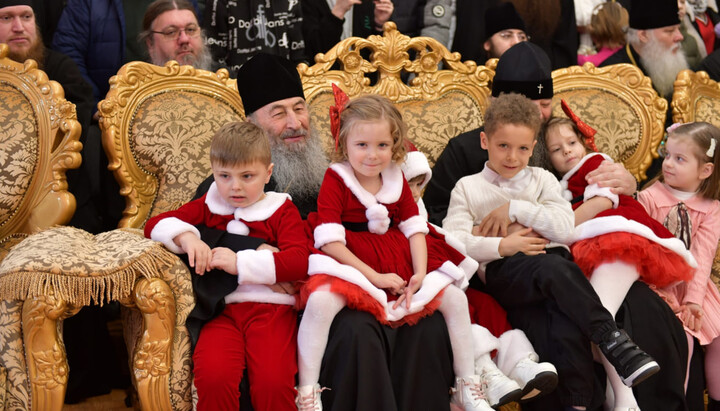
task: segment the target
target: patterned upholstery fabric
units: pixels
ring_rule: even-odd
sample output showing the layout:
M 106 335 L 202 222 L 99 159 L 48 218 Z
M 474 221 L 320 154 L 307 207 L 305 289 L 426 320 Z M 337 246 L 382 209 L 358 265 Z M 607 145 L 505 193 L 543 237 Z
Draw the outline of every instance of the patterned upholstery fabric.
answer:
M 4 341 L 0 346 L 0 362 L 3 366 L 0 370 L 0 395 L 6 396 L 0 400 L 0 408 L 9 411 L 21 411 L 30 409 L 30 392 L 21 327 L 21 317 L 22 301 L 0 301 L 0 341 Z
M 54 227 L 29 236 L 14 247 L 0 263 L 0 298 L 7 300 L 23 300 L 47 294 L 47 288 L 52 286 L 57 297 L 74 305 L 88 305 L 92 302 L 101 304 L 111 300 L 122 300 L 130 295 L 136 278 L 140 276 L 153 277 L 166 265 L 172 265 L 176 257 L 159 243 L 144 238 L 140 232 L 133 233 L 127 230 L 114 230 L 96 235 L 71 227 Z
M 577 116 L 596 130 L 596 144 L 599 151 L 608 154 L 617 162 L 625 162 L 638 148 L 638 144 L 641 139 L 643 130 L 639 126 L 638 117 L 633 108 L 620 98 L 612 93 L 595 89 L 584 89 L 578 88 L 556 94 L 553 100 L 553 115 L 562 117 L 566 117 L 560 106 L 560 98 L 570 103 L 572 109 Z
M 38 139 L 36 121 L 31 104 L 15 86 L 5 83 L 0 83 L 0 225 L 4 224 L 13 217 L 19 208 L 31 183 L 38 157 Z
M 417 147 L 427 155 L 431 168 L 447 143 L 449 139 L 463 132 L 479 127 L 483 124 L 482 112 L 483 108 L 470 96 L 466 93 L 461 91 L 453 91 L 445 94 L 434 100 L 407 100 L 396 103 L 408 127 L 408 137 Z M 308 102 L 310 107 L 311 124 L 321 138 L 328 153 L 333 149 L 333 143 L 330 131 L 329 107 L 335 103 L 331 92 L 323 92 L 318 94 Z
M 706 121 L 716 126 L 720 127 L 720 116 L 717 115 L 720 113 L 720 94 L 716 97 L 704 96 L 698 98 L 695 103 L 695 121 Z
M 137 109 L 131 125 L 130 143 L 137 162 L 143 170 L 159 178 L 159 188 L 154 206 L 148 218 L 165 211 L 175 209 L 191 199 L 197 186 L 210 175 L 209 147 L 211 138 L 215 131 L 227 122 L 241 119 L 230 106 L 206 94 L 178 90 L 171 92 L 157 94 L 145 100 Z

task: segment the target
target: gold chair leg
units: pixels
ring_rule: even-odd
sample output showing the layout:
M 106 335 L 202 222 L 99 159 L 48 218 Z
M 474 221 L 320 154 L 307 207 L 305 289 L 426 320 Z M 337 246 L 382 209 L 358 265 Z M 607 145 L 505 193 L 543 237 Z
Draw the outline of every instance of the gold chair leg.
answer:
M 68 316 L 68 306 L 66 302 L 56 298 L 52 290 L 48 294 L 24 301 L 22 309 L 23 336 L 25 343 L 26 355 L 31 391 L 31 410 L 53 411 L 62 409 L 68 378 L 68 367 L 64 345 L 62 340 L 58 333 L 58 321 Z
M 143 333 L 136 347 L 133 361 L 134 365 L 133 369 L 139 398 L 142 409 L 146 411 L 163 411 L 173 409 L 170 399 L 169 382 L 171 363 L 171 355 L 173 332 L 176 320 L 174 296 L 166 282 L 157 278 L 150 279 L 142 278 L 137 281 L 134 293 L 136 305 L 143 315 L 144 325 Z

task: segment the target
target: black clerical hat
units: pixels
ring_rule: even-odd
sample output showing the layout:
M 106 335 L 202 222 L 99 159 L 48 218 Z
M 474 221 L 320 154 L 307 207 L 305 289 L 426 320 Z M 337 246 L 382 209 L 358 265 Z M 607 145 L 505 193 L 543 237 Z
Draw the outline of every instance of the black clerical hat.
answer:
M 544 99 L 549 99 L 553 97 L 553 86 L 550 61 L 546 53 L 538 45 L 525 41 L 516 44 L 510 48 L 500 57 L 492 83 L 492 96 L 496 97 L 503 93 L 519 93 L 533 100 Z
M 285 58 L 265 53 L 258 53 L 241 66 L 237 75 L 238 89 L 242 100 L 246 115 L 250 114 L 269 103 L 293 97 L 300 97 L 305 98 L 301 81 L 298 73 L 294 64 Z
M 490 8 L 486 11 L 485 18 L 485 38 L 488 39 L 498 32 L 509 29 L 514 29 L 526 31 L 525 24 L 512 3 L 503 3 Z
M 23 6 L 21 5 L 33 7 L 33 1 L 31 0 L 0 0 L 0 8 L 8 7 L 13 6 Z
M 678 13 L 678 7 L 677 0 L 633 0 L 629 12 L 629 27 L 634 29 L 641 30 L 652 29 L 680 24 Z

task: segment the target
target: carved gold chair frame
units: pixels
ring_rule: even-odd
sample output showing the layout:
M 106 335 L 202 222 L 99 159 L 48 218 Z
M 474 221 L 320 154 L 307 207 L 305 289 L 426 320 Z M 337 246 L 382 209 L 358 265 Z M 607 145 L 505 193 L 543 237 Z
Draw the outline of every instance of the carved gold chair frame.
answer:
M 554 90 L 553 107 L 553 114 L 564 116 L 560 107 L 560 100 L 565 99 L 580 118 L 597 130 L 596 141 L 599 150 L 609 155 L 616 161 L 620 162 L 640 181 L 646 178 L 646 172 L 654 158 L 658 157 L 658 148 L 662 140 L 667 109 L 667 101 L 658 95 L 653 88 L 650 80 L 637 67 L 627 64 L 619 64 L 606 67 L 594 67 L 591 62 L 581 66 L 573 66 L 552 72 Z
M 171 61 L 162 67 L 140 62 L 127 63 L 110 81 L 111 89 L 99 106 L 103 143 L 109 163 L 127 203 L 119 227 L 142 228 L 149 217 L 178 207 L 191 199 L 199 183 L 210 174 L 209 149 L 210 140 L 215 131 L 226 122 L 241 120 L 245 117 L 235 80 L 229 79 L 227 69 L 216 73 L 200 70 Z M 191 386 L 192 382 L 189 339 L 183 323 L 194 304 L 189 272 L 182 264 L 164 278 L 137 279 L 134 299 L 121 303 L 134 309 L 129 310 L 131 335 L 126 341 L 131 352 L 132 370 L 141 405 L 146 410 L 192 410 Z M 136 318 L 139 309 L 143 319 Z
M 489 101 L 490 91 L 489 84 L 495 72 L 472 61 L 461 62 L 460 53 L 451 53 L 437 40 L 427 37 L 411 38 L 400 33 L 394 22 L 386 22 L 382 36 L 374 35 L 364 38 L 352 37 L 341 41 L 327 52 L 316 55 L 314 65 L 299 64 L 298 68 L 302 81 L 306 99 L 310 107 L 311 120 L 329 152 L 333 144 L 330 133 L 328 109 L 334 103 L 331 86 L 336 83 L 350 98 L 365 94 L 376 94 L 383 95 L 396 104 L 408 126 L 408 136 L 418 149 L 426 154 L 432 166 L 449 139 L 463 132 L 482 126 L 482 116 Z M 410 78 L 408 86 L 404 78 Z
M 67 191 L 66 170 L 79 167 L 81 162 L 80 126 L 76 119 L 75 105 L 64 99 L 64 92 L 58 83 L 49 79 L 33 59 L 21 64 L 9 59 L 7 45 L 0 43 L 0 94 L 2 98 L 0 115 L 0 262 L 10 249 L 28 235 L 54 225 L 68 223 L 75 210 L 75 198 Z M 0 302 L 0 310 L 3 314 L 3 336 L 0 340 L 0 379 L 1 405 L 14 409 L 48 410 L 55 409 L 51 404 L 63 404 L 68 373 L 67 362 L 53 360 L 64 357 L 64 347 L 58 337 L 58 321 L 74 313 L 75 309 L 56 299 L 51 292 L 46 295 L 24 300 L 4 299 Z

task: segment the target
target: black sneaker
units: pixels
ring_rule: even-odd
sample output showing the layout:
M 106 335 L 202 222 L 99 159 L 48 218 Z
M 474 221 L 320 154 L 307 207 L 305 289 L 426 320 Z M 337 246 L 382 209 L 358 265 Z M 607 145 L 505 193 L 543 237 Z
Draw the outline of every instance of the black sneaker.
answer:
M 642 350 L 632 341 L 624 330 L 614 330 L 605 334 L 602 339 L 602 342 L 598 345 L 604 355 L 615 368 L 625 385 L 632 387 L 638 384 L 659 371 L 660 367 L 655 360 Z

